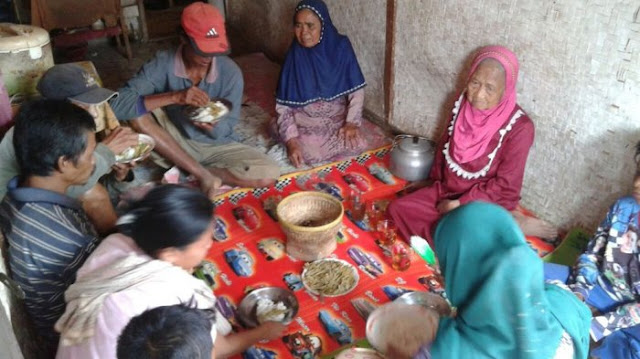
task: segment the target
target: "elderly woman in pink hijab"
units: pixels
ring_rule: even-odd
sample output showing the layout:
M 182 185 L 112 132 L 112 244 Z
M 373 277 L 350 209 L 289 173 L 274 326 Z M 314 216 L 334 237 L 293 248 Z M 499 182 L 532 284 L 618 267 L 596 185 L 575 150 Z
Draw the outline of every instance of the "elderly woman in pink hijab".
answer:
M 430 174 L 433 184 L 392 202 L 387 212 L 395 221 L 401 234 L 407 239 L 412 235 L 418 235 L 432 242 L 432 231 L 442 215 L 466 203 L 478 200 L 497 204 L 512 212 L 526 234 L 554 238 L 556 230 L 544 222 L 529 219 L 515 210 L 519 202 L 527 156 L 534 140 L 534 124 L 516 101 L 516 87 L 519 65 L 515 54 L 505 47 L 489 46 L 481 49 L 474 58 L 465 88 L 455 103 L 450 122 L 438 146 Z

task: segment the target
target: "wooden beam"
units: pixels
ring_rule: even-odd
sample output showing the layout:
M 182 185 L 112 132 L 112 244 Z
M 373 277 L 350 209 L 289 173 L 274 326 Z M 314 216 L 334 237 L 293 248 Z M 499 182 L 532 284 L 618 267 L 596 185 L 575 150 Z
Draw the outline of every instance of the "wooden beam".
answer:
M 145 9 L 144 4 L 144 0 L 137 0 L 137 4 L 138 8 L 140 22 L 139 24 L 141 31 L 142 38 L 142 42 L 145 43 L 149 40 L 148 29 L 147 25 Z
M 383 84 L 384 88 L 384 106 L 385 120 L 389 125 L 392 119 L 393 113 L 394 93 L 393 89 L 394 79 L 394 67 L 395 45 L 395 32 L 396 10 L 396 0 L 387 0 L 386 27 L 385 53 L 384 74 Z
M 22 2 L 18 0 L 15 0 L 11 2 L 14 12 L 17 25 L 18 24 L 23 24 L 23 20 L 20 13 L 19 7 L 21 6 Z M 20 2 L 20 5 L 18 5 L 18 2 Z

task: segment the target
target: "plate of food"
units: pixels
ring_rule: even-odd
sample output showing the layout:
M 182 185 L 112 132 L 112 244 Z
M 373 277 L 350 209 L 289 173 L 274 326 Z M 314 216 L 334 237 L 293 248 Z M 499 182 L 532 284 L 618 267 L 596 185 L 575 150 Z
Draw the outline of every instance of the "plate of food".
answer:
M 218 121 L 227 114 L 228 114 L 232 107 L 231 102 L 225 99 L 212 99 L 207 105 L 202 107 L 190 106 L 186 106 L 186 112 L 190 120 L 195 122 L 208 123 L 214 123 Z
M 129 163 L 141 160 L 147 157 L 151 153 L 155 146 L 155 141 L 150 136 L 143 134 L 138 134 L 138 144 L 134 146 L 129 147 L 119 154 L 115 155 L 116 163 Z
M 248 328 L 253 328 L 268 321 L 276 321 L 286 324 L 290 323 L 297 314 L 299 307 L 298 302 L 293 292 L 283 288 L 277 287 L 264 287 L 252 291 L 243 298 L 237 310 L 238 318 L 243 325 Z
M 356 268 L 344 260 L 332 258 L 327 258 L 310 262 L 305 264 L 304 269 L 301 276 L 303 285 L 311 293 L 325 297 L 335 297 L 344 295 L 350 292 L 357 286 L 359 279 L 359 275 Z

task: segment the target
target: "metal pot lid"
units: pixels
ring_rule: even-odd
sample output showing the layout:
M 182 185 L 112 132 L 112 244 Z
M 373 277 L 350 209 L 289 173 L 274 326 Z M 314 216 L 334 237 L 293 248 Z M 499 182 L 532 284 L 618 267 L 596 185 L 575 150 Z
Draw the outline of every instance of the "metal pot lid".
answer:
M 399 148 L 403 151 L 411 153 L 420 153 L 433 152 L 433 142 L 424 137 L 407 135 L 397 141 Z

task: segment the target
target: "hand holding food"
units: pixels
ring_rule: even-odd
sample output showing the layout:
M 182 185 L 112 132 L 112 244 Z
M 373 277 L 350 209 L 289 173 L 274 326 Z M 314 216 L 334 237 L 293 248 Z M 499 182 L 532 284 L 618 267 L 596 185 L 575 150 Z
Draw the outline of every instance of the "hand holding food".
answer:
M 114 154 L 118 154 L 124 151 L 129 147 L 134 146 L 138 143 L 138 134 L 134 132 L 134 131 L 127 127 L 117 127 L 107 136 L 100 142 L 108 147 Z
M 142 159 L 151 153 L 155 145 L 155 141 L 149 136 L 142 134 L 136 134 L 137 140 L 135 144 L 118 153 L 115 157 L 117 163 L 129 163 L 137 161 Z
M 202 123 L 211 124 L 215 122 L 224 116 L 230 111 L 227 105 L 221 101 L 213 101 L 211 102 L 207 102 L 204 106 L 196 107 L 187 107 L 187 113 L 190 119 L 195 123 Z
M 209 97 L 207 93 L 196 86 L 189 87 L 190 88 L 177 92 L 178 98 L 176 102 L 177 104 L 188 105 L 199 107 L 204 106 L 209 102 Z

